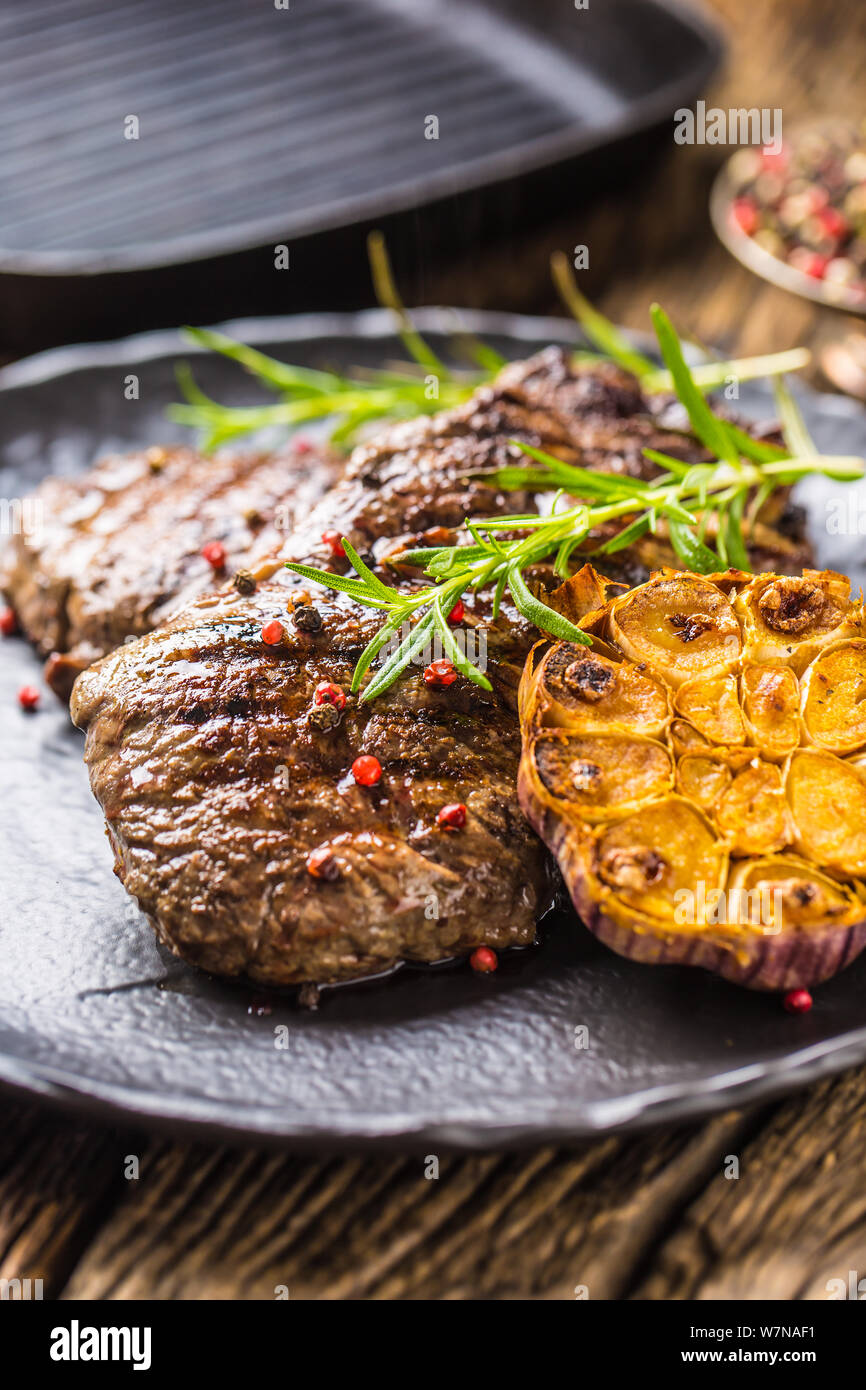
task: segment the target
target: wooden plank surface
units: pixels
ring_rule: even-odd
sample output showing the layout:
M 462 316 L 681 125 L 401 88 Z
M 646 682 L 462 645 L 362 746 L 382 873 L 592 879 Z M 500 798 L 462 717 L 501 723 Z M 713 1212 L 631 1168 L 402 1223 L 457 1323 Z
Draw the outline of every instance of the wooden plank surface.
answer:
M 866 1069 L 859 1069 L 764 1110 L 731 1113 L 691 1127 L 587 1144 L 575 1150 L 443 1159 L 438 1180 L 427 1179 L 420 1158 L 305 1158 L 171 1142 L 87 1125 L 0 1100 L 0 1278 L 42 1278 L 46 1298 L 273 1299 L 282 1286 L 295 1298 L 574 1298 L 584 1288 L 590 1298 L 826 1298 L 828 1280 L 866 1269 L 866 1184 L 862 1182 L 866 1105 Z M 760 352 L 802 343 L 818 345 L 841 333 L 844 319 L 757 282 L 716 244 L 709 228 L 705 197 L 721 151 L 675 148 L 640 183 L 531 235 L 490 247 L 428 279 L 423 294 L 430 301 L 553 313 L 557 308 L 546 269 L 550 251 L 583 243 L 591 249 L 586 288 L 612 317 L 645 328 L 647 304 L 659 298 L 681 329 L 729 351 Z M 781 106 L 785 124 L 830 110 L 862 112 L 866 56 L 866 7 L 816 5 L 813 0 L 711 0 L 732 45 L 726 71 L 707 97 L 720 106 Z

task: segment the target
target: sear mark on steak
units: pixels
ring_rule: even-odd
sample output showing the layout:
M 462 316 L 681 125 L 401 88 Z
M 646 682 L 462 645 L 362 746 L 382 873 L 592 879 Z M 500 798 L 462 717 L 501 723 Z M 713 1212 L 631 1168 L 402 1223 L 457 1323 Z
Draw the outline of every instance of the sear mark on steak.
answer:
M 222 453 L 207 458 L 188 448 L 152 449 L 103 459 L 81 476 L 47 479 L 36 492 L 43 521 L 37 529 L 15 537 L 0 569 L 0 581 L 25 633 L 48 660 L 46 678 L 61 698 L 68 698 L 73 681 L 81 669 L 122 642 L 150 631 L 174 608 L 221 582 L 200 552 L 208 542 L 219 541 L 226 551 L 225 579 L 238 569 L 237 586 L 241 592 L 255 581 L 245 568 L 252 556 L 270 552 L 290 529 L 295 516 L 309 511 L 335 479 L 342 465 L 329 449 L 295 454 L 290 445 L 282 453 Z
M 324 566 L 320 536 L 334 530 L 375 560 L 391 583 L 412 587 L 420 576 L 382 563 L 419 537 L 442 539 L 466 517 L 529 511 L 531 496 L 501 491 L 488 475 L 516 458 L 512 439 L 528 441 L 568 461 L 586 463 L 587 440 L 605 465 L 652 469 L 639 450 L 651 439 L 659 449 L 703 457 L 699 443 L 656 429 L 635 381 L 617 368 L 575 366 L 566 353 L 554 350 L 504 369 L 499 380 L 453 411 L 397 424 L 355 449 L 344 476 L 271 558 L 255 567 L 255 592 L 243 595 L 230 585 L 185 606 L 153 632 L 102 658 L 79 677 L 72 695 L 72 719 L 87 731 L 86 752 L 92 787 L 104 810 L 118 875 L 151 919 L 161 939 L 184 958 L 220 975 L 246 975 L 267 985 L 335 981 L 379 973 L 402 960 L 432 961 L 469 953 L 481 944 L 497 949 L 530 943 L 551 891 L 550 860 L 519 811 L 515 787 L 520 748 L 515 692 L 535 632 L 506 602 L 494 623 L 486 595 L 467 595 L 464 625 L 486 635 L 489 692 L 460 677 L 449 687 L 426 686 L 423 660 L 409 666 L 382 697 L 366 705 L 347 692 L 354 663 L 381 623 L 381 616 L 286 572 L 285 559 Z M 309 718 L 320 683 L 340 684 L 348 697 L 339 722 Z M 361 753 L 378 758 L 384 773 L 374 788 L 356 785 L 350 767 Z M 458 801 L 466 806 L 466 826 L 449 834 L 436 825 L 439 810 Z M 282 623 L 282 641 L 270 647 L 260 638 L 263 626 Z M 318 626 L 298 625 L 290 617 L 312 606 L 321 618 Z M 345 558 L 327 558 L 334 572 L 348 572 Z

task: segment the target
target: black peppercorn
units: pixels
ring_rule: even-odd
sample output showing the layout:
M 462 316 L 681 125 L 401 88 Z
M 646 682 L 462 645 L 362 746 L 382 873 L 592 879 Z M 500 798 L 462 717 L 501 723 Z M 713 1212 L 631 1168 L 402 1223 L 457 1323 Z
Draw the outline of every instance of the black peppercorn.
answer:
M 255 592 L 256 588 L 256 581 L 251 573 L 243 569 L 239 569 L 235 574 L 233 580 L 233 585 L 240 594 L 245 595 L 249 595 Z
M 325 732 L 337 727 L 341 721 L 341 712 L 335 704 L 325 702 L 311 708 L 308 713 L 309 722 L 319 731 Z
M 297 630 L 308 632 L 318 632 L 322 626 L 322 616 L 319 610 L 313 605 L 302 605 L 295 608 L 291 618 Z

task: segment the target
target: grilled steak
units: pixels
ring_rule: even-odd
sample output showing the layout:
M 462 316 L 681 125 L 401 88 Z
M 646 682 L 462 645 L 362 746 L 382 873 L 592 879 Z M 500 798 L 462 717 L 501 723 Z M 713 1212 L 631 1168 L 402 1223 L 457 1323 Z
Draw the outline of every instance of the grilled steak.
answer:
M 642 472 L 648 465 L 631 443 L 633 427 L 660 450 L 701 458 L 694 440 L 656 428 L 633 379 L 616 369 L 574 368 L 563 353 L 551 353 L 505 369 L 499 380 L 455 411 L 394 426 L 354 452 L 345 476 L 274 556 L 256 567 L 257 591 L 246 597 L 227 589 L 189 604 L 153 633 L 117 649 L 79 677 L 72 695 L 72 718 L 87 731 L 86 752 L 94 792 L 104 808 L 119 877 L 149 915 L 161 939 L 179 954 L 210 971 L 277 984 L 332 981 L 378 972 L 404 959 L 431 961 L 467 952 L 481 944 L 497 948 L 529 943 L 550 889 L 547 857 L 518 810 L 515 783 L 520 750 L 516 686 L 534 631 L 511 609 L 492 624 L 484 598 L 466 599 L 466 626 L 485 635 L 491 694 L 461 678 L 445 688 L 426 684 L 422 663 L 410 666 L 383 697 L 366 705 L 349 695 L 345 709 L 314 703 L 321 681 L 347 687 L 355 661 L 379 624 L 379 616 L 290 575 L 282 566 L 286 558 L 335 568 L 321 534 L 337 529 L 376 564 L 407 540 L 437 542 L 466 515 L 504 514 L 532 507 L 531 497 L 499 491 L 483 474 L 514 460 L 513 438 L 531 442 L 569 460 L 584 461 L 583 438 L 607 435 L 599 460 Z M 350 768 L 360 753 L 378 758 L 384 774 L 375 786 L 358 786 Z M 456 802 L 466 805 L 466 826 L 452 830 L 436 824 L 439 811 Z M 277 621 L 284 633 L 274 646 L 263 641 L 263 626 Z
M 104 458 L 82 476 L 47 479 L 30 499 L 37 526 L 15 537 L 0 571 L 0 586 L 5 590 L 25 633 L 49 660 L 45 675 L 61 698 L 68 698 L 76 674 L 87 665 L 128 638 L 150 631 L 173 607 L 214 586 L 214 570 L 200 552 L 209 541 L 223 544 L 227 577 L 243 566 L 251 554 L 271 551 L 297 515 L 309 511 L 337 475 L 338 465 L 330 450 L 219 454 L 209 459 L 188 448 L 154 449 Z

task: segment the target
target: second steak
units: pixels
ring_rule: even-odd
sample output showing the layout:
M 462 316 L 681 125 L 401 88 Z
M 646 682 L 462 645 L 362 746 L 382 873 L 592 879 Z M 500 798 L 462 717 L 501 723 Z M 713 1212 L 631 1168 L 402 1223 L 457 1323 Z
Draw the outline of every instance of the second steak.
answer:
M 82 475 L 48 478 L 28 501 L 35 525 L 13 539 L 0 567 L 0 584 L 16 613 L 22 630 L 48 660 L 45 675 L 58 696 L 67 700 L 75 678 L 86 666 L 121 643 L 150 631 L 175 607 L 230 577 L 256 554 L 268 552 L 319 499 L 335 479 L 343 463 L 330 450 L 289 447 L 279 453 L 220 453 L 208 458 L 189 448 L 155 448 L 103 458 Z M 225 568 L 216 572 L 200 552 L 210 542 L 220 543 L 225 554 Z

